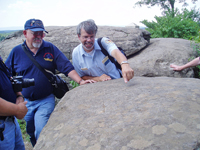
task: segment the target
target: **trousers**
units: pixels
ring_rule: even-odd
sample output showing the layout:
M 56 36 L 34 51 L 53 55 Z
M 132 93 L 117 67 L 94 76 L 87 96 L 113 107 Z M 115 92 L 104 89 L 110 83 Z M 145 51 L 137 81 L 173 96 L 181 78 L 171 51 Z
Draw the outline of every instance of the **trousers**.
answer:
M 0 139 L 0 150 L 25 150 L 25 148 L 21 132 L 21 130 L 16 118 L 14 116 L 14 120 L 13 118 L 8 118 L 4 120 L 0 120 L 0 127 L 5 129 L 4 130 L 3 133 L 4 139 L 2 142 Z
M 47 123 L 51 114 L 53 111 L 55 107 L 55 96 L 52 94 L 50 94 L 50 95 L 44 98 L 32 101 L 29 100 L 25 98 L 25 101 L 27 101 L 27 103 L 26 105 L 28 109 L 28 111 L 24 119 L 26 122 L 26 128 L 28 135 L 29 133 L 31 143 L 33 147 L 35 146 L 36 142 L 37 141 L 42 130 Z

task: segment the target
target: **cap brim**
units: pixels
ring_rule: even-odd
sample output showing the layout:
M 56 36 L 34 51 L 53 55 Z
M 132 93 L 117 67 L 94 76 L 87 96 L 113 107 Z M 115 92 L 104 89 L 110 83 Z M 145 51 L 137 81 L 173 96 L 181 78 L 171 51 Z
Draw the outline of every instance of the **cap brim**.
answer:
M 34 29 L 29 29 L 34 32 L 39 31 L 46 31 L 44 32 L 49 33 L 45 30 L 40 28 L 32 28 Z

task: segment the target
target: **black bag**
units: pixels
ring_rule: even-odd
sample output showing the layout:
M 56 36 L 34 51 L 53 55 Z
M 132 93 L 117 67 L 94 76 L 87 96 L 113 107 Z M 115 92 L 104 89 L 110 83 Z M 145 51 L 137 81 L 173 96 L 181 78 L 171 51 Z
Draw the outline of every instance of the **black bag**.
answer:
M 111 62 L 115 64 L 116 68 L 121 70 L 122 69 L 120 64 L 116 61 L 114 57 L 110 56 L 106 49 L 103 47 L 101 43 L 102 37 L 100 38 L 98 38 L 97 41 L 101 49 L 101 51 L 105 56 L 109 56 L 107 57 L 109 58 Z M 124 50 L 120 47 L 117 48 L 122 52 L 122 55 L 123 53 L 126 58 L 127 58 L 125 52 L 124 54 Z M 122 76 L 120 72 L 121 78 Z
M 32 56 L 27 50 L 24 44 L 22 44 L 22 47 L 24 51 L 27 55 L 38 68 L 48 79 L 48 81 L 52 84 L 53 88 L 53 92 L 55 96 L 59 99 L 61 99 L 69 89 L 67 85 L 66 81 L 63 80 L 60 76 L 56 75 L 55 76 L 52 72 L 48 71 L 44 71 L 46 70 L 42 67 L 40 65 Z M 51 74 L 46 73 L 48 72 Z
M 53 92 L 55 96 L 59 99 L 60 99 L 64 96 L 67 91 L 69 91 L 69 89 L 65 80 L 64 80 L 59 76 L 58 75 L 54 75 L 53 77 L 54 79 L 52 84 L 53 86 Z

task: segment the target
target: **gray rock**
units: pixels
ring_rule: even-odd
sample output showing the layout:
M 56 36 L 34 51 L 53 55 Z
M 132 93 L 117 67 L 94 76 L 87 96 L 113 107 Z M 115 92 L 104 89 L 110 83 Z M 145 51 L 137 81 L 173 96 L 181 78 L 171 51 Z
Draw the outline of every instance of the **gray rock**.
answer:
M 103 26 L 99 26 L 98 29 L 97 38 L 100 37 L 104 37 L 102 36 L 108 37 L 112 40 L 119 46 L 123 47 L 126 51 L 125 52 L 128 56 L 135 53 L 139 51 L 143 48 L 147 46 L 150 40 L 150 34 L 149 32 L 142 29 L 137 29 L 129 27 L 115 27 Z M 49 32 L 44 39 L 44 40 L 48 41 L 52 43 L 56 46 L 65 54 L 68 59 L 72 59 L 71 55 L 74 48 L 80 43 L 77 36 L 76 31 L 76 26 L 48 26 L 44 28 Z M 18 31 L 9 36 L 3 41 L 0 42 L 0 53 L 1 57 L 5 60 L 8 56 L 13 47 L 17 45 L 22 43 L 25 39 L 23 35 L 22 31 Z
M 195 53 L 191 45 L 191 41 L 182 39 L 172 38 L 154 38 L 156 39 L 151 39 L 151 41 L 149 45 L 145 48 L 134 55 L 130 58 L 129 59 L 130 66 L 134 69 L 135 75 L 135 76 L 139 76 L 154 77 L 158 76 L 179 77 L 194 77 L 194 72 L 192 68 L 189 68 L 184 70 L 180 72 L 175 71 L 174 72 L 172 68 L 170 68 L 170 64 L 182 65 L 188 63 L 190 58 L 195 55 Z
M 68 92 L 60 102 L 58 103 L 47 124 L 42 131 L 34 150 L 101 150 L 105 149 L 110 150 L 191 150 L 195 148 L 200 136 L 200 94 L 200 80 L 192 78 L 151 77 L 134 77 L 129 83 L 125 84 L 122 79 L 118 79 L 114 80 L 83 85 L 76 88 Z
M 24 43 L 23 42 L 24 38 L 23 31 L 21 30 L 16 33 L 14 33 L 8 36 L 7 39 L 6 39 L 2 41 L 0 41 L 0 56 L 3 58 L 4 62 L 7 58 L 10 52 L 16 45 Z

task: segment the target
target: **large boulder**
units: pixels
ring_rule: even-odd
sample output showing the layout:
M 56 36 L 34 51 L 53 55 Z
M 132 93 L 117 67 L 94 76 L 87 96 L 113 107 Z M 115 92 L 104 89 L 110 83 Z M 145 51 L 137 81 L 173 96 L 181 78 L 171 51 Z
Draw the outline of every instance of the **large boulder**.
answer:
M 150 43 L 148 46 L 131 57 L 129 59 L 130 66 L 133 68 L 135 72 L 135 76 L 157 77 L 158 76 L 179 77 L 194 77 L 194 72 L 192 68 L 184 69 L 185 70 L 179 72 L 175 71 L 174 72 L 172 68 L 170 68 L 170 64 L 182 65 L 187 63 L 192 60 L 190 58 L 196 54 L 192 47 L 192 42 L 188 40 L 175 38 L 154 38 L 156 39 L 151 39 Z
M 98 28 L 98 32 L 96 37 L 104 37 L 102 36 L 108 37 L 112 40 L 119 46 L 123 47 L 127 56 L 131 55 L 139 51 L 143 48 L 147 46 L 150 40 L 150 33 L 147 31 L 143 29 L 139 29 L 128 27 L 115 27 L 103 26 L 99 26 Z M 80 44 L 76 32 L 76 26 L 48 26 L 44 28 L 49 32 L 44 39 L 45 40 L 50 42 L 57 46 L 67 57 L 69 59 L 73 58 L 71 56 L 73 50 L 76 46 Z M 0 54 L 3 59 L 6 59 L 8 56 L 13 47 L 17 45 L 22 43 L 25 38 L 24 38 L 22 30 L 9 35 L 4 41 L 0 41 Z
M 200 91 L 200 80 L 192 78 L 151 77 L 135 77 L 125 85 L 123 79 L 119 79 L 83 85 L 76 88 L 68 92 L 60 102 L 58 103 L 47 124 L 42 131 L 34 150 L 101 150 L 105 149 L 114 150 L 192 150 L 197 147 L 200 135 L 200 99 L 199 95 Z
M 180 77 L 194 77 L 194 72 L 192 68 L 186 69 L 180 72 L 176 72 L 172 70 L 169 66 L 173 63 L 178 65 L 182 65 L 188 62 L 191 57 L 196 55 L 191 45 L 191 41 L 182 39 L 172 38 L 162 38 L 150 39 L 150 33 L 146 30 L 129 27 L 119 27 L 99 26 L 99 30 L 96 37 L 101 37 L 106 36 L 113 40 L 116 44 L 124 49 L 126 54 L 128 57 L 131 66 L 135 72 L 135 76 L 142 76 L 153 77 L 157 76 Z M 45 28 L 49 32 L 44 39 L 55 44 L 70 60 L 73 49 L 80 43 L 77 37 L 76 32 L 76 26 L 62 27 L 64 26 L 53 26 Z M 8 36 L 6 40 L 0 42 L 0 53 L 1 57 L 5 60 L 9 54 L 13 47 L 23 42 L 25 39 L 22 33 L 22 31 L 18 31 L 9 36 Z

